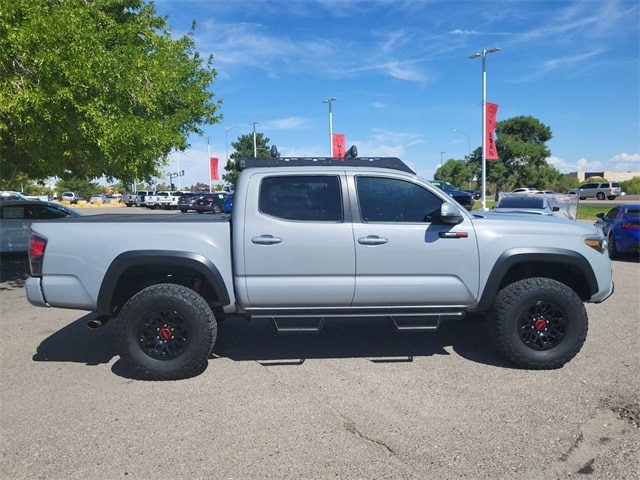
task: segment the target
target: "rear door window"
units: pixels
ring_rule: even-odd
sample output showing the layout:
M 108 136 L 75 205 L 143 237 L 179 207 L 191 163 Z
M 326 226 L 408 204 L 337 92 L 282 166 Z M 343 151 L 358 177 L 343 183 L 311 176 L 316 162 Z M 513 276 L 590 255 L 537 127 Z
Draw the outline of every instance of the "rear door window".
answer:
M 260 187 L 259 207 L 260 213 L 287 220 L 316 221 L 343 221 L 342 198 L 339 177 L 329 175 L 310 175 L 290 176 L 276 176 L 264 178 Z

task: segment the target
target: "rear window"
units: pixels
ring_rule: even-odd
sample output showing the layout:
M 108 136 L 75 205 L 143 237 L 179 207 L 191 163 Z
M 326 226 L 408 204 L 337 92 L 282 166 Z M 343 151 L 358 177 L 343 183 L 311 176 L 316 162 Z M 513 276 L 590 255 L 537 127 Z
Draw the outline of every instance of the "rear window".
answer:
M 339 178 L 335 176 L 323 175 L 316 175 L 312 176 L 299 176 L 267 177 L 262 182 L 260 190 L 259 208 L 262 213 L 287 220 L 324 221 L 342 221 L 342 202 Z
M 544 202 L 543 198 L 535 197 L 527 197 L 523 198 L 511 197 L 505 197 L 499 202 L 498 208 L 537 208 L 541 209 L 544 208 Z

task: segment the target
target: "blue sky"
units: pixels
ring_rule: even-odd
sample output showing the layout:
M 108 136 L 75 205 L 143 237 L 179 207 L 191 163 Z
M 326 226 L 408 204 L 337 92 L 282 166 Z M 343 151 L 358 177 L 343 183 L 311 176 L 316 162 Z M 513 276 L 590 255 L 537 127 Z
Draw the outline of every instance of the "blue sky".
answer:
M 333 133 L 345 133 L 347 146 L 355 144 L 361 156 L 398 156 L 425 178 L 431 178 L 441 160 L 462 158 L 481 144 L 482 60 L 468 58 L 469 54 L 499 46 L 501 51 L 487 55 L 487 100 L 499 104 L 498 121 L 521 115 L 532 116 L 551 128 L 554 137 L 548 144 L 552 154 L 548 161 L 564 174 L 573 171 L 640 171 L 639 29 L 640 5 L 637 0 L 523 1 L 368 0 L 364 1 L 315 0 L 155 0 L 158 15 L 167 16 L 174 36 L 185 34 L 196 19 L 195 47 L 203 55 L 212 54 L 218 75 L 210 89 L 222 100 L 223 122 L 205 128 L 207 138 L 195 136 L 190 139 L 191 149 L 173 155 L 168 170 L 185 170 L 180 185 L 208 182 L 207 149 L 224 164 L 230 145 L 241 134 L 252 133 L 251 122 L 276 145 L 283 156 L 329 156 L 329 108 L 322 101 L 333 96 Z

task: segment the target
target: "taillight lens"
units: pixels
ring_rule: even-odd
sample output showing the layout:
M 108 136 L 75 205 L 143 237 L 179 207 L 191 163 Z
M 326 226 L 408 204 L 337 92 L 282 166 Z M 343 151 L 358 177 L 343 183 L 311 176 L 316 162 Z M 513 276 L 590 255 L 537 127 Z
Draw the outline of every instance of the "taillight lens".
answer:
M 640 230 L 640 224 L 630 223 L 631 222 L 627 222 L 622 224 L 622 228 L 630 230 Z
M 33 276 L 40 276 L 42 273 L 42 264 L 47 241 L 46 238 L 36 234 L 31 234 L 29 244 L 29 262 L 31 274 Z

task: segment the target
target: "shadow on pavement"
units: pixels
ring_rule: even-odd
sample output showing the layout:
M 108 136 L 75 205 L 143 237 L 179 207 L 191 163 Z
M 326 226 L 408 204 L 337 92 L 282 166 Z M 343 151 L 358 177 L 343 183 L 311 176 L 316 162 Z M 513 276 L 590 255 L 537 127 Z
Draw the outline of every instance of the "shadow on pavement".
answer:
M 11 290 L 24 287 L 25 282 L 30 273 L 29 269 L 28 256 L 26 253 L 5 253 L 1 255 L 0 262 L 0 290 Z
M 299 365 L 310 359 L 349 358 L 365 358 L 374 363 L 410 363 L 417 357 L 426 357 L 436 355 L 449 355 L 448 347 L 462 357 L 474 362 L 505 368 L 514 368 L 492 348 L 484 328 L 484 320 L 472 315 L 468 319 L 444 322 L 436 332 L 398 332 L 390 320 L 383 318 L 349 319 L 329 319 L 322 330 L 316 334 L 278 333 L 269 321 L 260 320 L 249 322 L 241 317 L 230 317 L 219 325 L 217 342 L 208 368 L 213 368 L 216 357 L 223 357 L 235 361 L 255 361 L 265 366 L 284 365 Z M 114 320 L 97 330 L 89 330 L 85 325 L 95 314 L 90 314 L 82 317 L 43 340 L 32 359 L 38 362 L 74 362 L 93 366 L 108 363 L 117 355 L 113 342 Z M 127 378 L 136 378 L 135 373 L 119 360 L 113 366 L 112 370 L 116 375 Z

